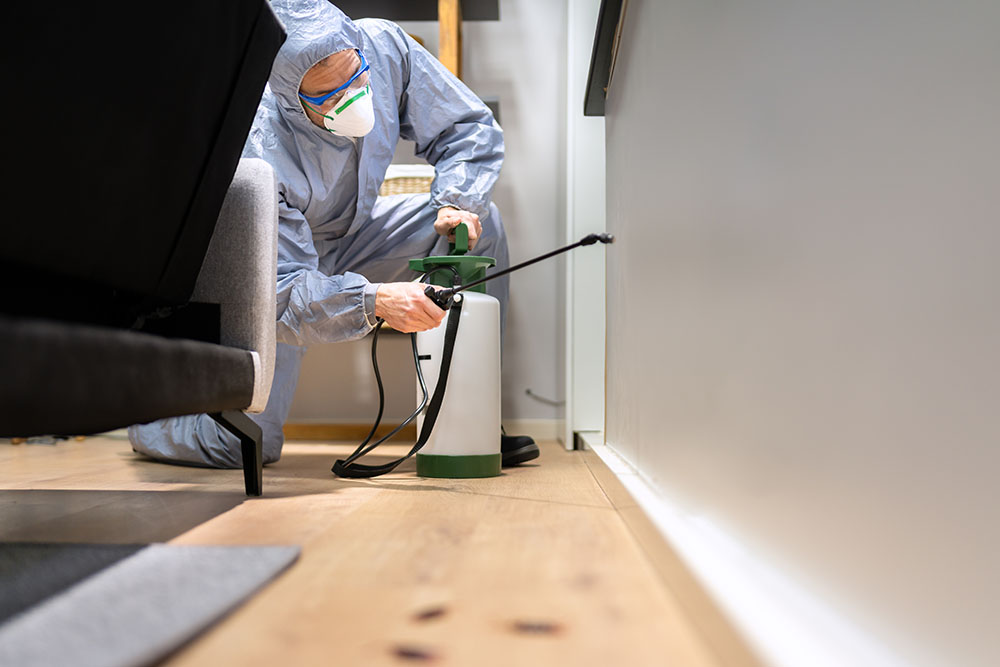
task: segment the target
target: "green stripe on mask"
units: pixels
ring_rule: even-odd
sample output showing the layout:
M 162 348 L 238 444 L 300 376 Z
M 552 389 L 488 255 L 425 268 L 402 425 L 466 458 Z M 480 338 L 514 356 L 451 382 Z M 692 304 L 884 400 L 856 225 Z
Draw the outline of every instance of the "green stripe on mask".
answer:
M 351 105 L 355 101 L 360 98 L 369 93 L 369 86 L 366 85 L 364 89 L 360 91 L 357 95 L 349 99 L 343 104 L 339 107 L 335 109 L 334 113 L 338 114 Z

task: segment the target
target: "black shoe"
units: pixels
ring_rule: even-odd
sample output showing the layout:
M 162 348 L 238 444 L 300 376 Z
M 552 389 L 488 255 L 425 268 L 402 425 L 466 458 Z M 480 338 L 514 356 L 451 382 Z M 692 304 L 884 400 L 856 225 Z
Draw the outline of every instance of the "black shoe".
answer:
M 502 429 L 501 442 L 502 466 L 507 467 L 514 466 L 538 458 L 540 454 L 539 448 L 532 438 L 528 436 L 508 436 Z

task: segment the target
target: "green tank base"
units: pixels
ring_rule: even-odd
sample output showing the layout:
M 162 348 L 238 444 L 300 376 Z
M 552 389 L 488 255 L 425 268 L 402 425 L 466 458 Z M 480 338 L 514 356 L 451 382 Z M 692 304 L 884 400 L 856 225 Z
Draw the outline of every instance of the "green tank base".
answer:
M 442 455 L 433 455 L 417 453 L 417 476 L 432 478 L 481 478 L 499 476 L 501 472 L 501 454 L 452 456 Z

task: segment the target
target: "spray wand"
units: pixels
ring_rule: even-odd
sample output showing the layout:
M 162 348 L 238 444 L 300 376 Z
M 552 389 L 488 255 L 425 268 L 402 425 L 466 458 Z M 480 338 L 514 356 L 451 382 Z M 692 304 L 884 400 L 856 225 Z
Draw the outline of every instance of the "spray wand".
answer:
M 496 272 L 485 277 L 463 285 L 439 290 L 429 286 L 424 290 L 426 296 L 442 309 L 447 310 L 451 307 L 454 296 L 460 292 L 477 286 L 485 282 L 513 272 L 580 246 L 592 245 L 598 242 L 608 244 L 615 242 L 614 236 L 606 233 L 587 235 L 579 241 L 518 264 Z

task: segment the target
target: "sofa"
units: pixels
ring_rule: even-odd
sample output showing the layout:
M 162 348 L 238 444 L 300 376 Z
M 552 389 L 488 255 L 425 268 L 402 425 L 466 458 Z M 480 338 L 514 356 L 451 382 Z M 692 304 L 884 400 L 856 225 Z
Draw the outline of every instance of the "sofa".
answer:
M 277 196 L 273 171 L 266 162 L 239 158 L 284 31 L 265 0 L 208 0 L 162 6 L 154 12 L 136 12 L 123 3 L 67 5 L 58 12 L 28 2 L 11 9 L 3 55 L 8 98 L 33 104 L 4 105 L 6 136 L 0 191 L 5 205 L 0 265 L 0 437 L 91 434 L 182 414 L 207 413 L 241 439 L 246 492 L 254 496 L 262 493 L 261 432 L 247 414 L 264 410 L 274 365 Z

